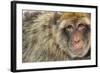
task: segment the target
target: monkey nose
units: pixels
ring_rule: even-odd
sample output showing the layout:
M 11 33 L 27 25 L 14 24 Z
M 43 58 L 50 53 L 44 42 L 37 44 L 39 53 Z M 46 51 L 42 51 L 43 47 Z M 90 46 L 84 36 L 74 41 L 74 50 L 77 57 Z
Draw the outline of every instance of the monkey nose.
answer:
M 80 40 L 74 40 L 74 44 L 75 42 L 76 44 L 80 42 Z
M 79 39 L 77 40 L 72 40 L 72 47 L 73 45 L 75 49 L 75 46 L 78 47 L 76 46 L 80 44 L 80 40 Z
M 76 37 L 77 36 L 73 37 L 72 42 L 77 44 L 78 43 L 80 42 L 80 38 L 78 36 Z

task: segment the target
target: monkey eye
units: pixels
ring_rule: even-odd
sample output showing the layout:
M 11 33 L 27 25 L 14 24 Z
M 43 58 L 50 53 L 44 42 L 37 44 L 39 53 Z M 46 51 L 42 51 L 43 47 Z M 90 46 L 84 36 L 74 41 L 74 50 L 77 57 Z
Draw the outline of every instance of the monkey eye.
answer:
M 79 30 L 82 30 L 86 28 L 85 24 L 79 24 L 78 27 Z
M 66 28 L 66 30 L 71 31 L 73 30 L 73 26 L 72 25 L 68 25 Z
M 72 25 L 68 25 L 67 27 L 68 29 L 72 29 L 74 27 Z

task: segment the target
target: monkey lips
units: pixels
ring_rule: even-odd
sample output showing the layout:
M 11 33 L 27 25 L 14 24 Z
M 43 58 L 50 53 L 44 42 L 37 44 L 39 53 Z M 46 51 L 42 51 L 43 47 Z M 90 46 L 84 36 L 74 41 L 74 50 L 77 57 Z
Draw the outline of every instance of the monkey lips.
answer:
M 84 45 L 82 44 L 84 44 L 83 41 L 78 41 L 80 42 L 73 42 L 71 43 L 72 49 L 73 50 L 77 52 L 80 52 L 82 49 Z

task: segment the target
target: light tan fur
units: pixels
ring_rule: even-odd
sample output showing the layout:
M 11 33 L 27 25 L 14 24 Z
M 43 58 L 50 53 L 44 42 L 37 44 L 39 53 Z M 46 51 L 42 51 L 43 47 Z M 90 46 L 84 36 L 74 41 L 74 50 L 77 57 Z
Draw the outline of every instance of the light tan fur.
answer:
M 56 22 L 53 22 L 57 20 L 53 20 L 56 18 L 54 18 L 56 14 L 56 12 L 47 12 L 47 11 L 43 13 L 38 15 L 37 16 L 35 19 L 32 19 L 26 22 L 23 22 L 23 45 L 22 60 L 24 62 L 35 62 L 50 61 L 55 61 L 68 60 L 68 55 L 67 51 L 59 47 L 58 43 L 57 45 L 57 40 L 56 35 L 57 37 L 58 30 L 56 26 L 57 26 L 59 25 L 54 23 Z M 63 15 L 59 20 L 62 21 L 60 20 L 65 19 L 71 17 L 70 13 L 67 13 Z M 81 16 L 80 12 L 78 15 L 79 16 Z M 72 17 L 73 15 L 75 13 L 72 13 Z

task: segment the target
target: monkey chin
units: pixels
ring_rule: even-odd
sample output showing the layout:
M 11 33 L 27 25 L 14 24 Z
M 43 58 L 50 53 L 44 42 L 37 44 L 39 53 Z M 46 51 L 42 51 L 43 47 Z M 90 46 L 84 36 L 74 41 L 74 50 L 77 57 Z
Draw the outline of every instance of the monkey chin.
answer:
M 72 47 L 67 50 L 68 52 L 68 53 L 72 59 L 77 58 L 81 58 L 85 56 L 88 52 L 90 48 L 88 47 L 90 46 L 86 47 L 84 46 L 88 46 L 86 45 L 82 46 L 84 47 L 79 48 L 74 48 Z

